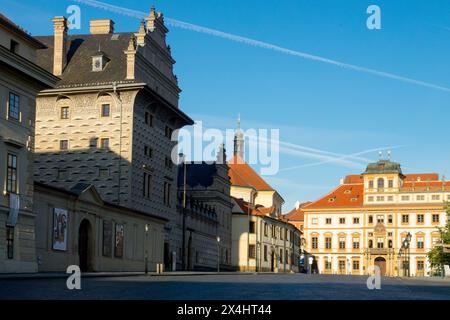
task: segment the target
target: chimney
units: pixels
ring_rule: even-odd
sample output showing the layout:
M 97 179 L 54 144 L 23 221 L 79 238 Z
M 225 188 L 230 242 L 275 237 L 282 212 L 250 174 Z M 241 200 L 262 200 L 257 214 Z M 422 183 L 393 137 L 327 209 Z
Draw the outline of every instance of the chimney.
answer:
M 134 80 L 135 78 L 135 66 L 136 46 L 136 39 L 134 35 L 133 33 L 130 39 L 128 47 L 124 52 L 126 54 L 127 60 L 127 75 L 126 79 L 129 80 Z
M 53 17 L 54 33 L 54 49 L 53 70 L 53 74 L 56 76 L 61 76 L 66 65 L 67 57 L 66 50 L 67 28 L 67 21 L 65 17 L 61 16 Z
M 90 23 L 90 33 L 93 34 L 110 34 L 114 33 L 114 21 L 113 21 L 109 19 L 104 19 L 100 20 L 91 20 Z

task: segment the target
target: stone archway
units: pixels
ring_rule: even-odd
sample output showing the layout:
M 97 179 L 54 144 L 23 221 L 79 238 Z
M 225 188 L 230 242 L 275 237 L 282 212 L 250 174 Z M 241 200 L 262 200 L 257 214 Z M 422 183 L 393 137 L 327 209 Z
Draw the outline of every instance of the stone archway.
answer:
M 377 257 L 374 261 L 374 265 L 379 267 L 380 269 L 380 275 L 383 276 L 386 274 L 386 259 L 382 257 Z
M 78 240 L 78 244 L 79 266 L 81 271 L 84 272 L 92 271 L 92 257 L 93 253 L 92 242 L 93 241 L 91 224 L 88 220 L 84 219 L 81 223 L 79 229 Z

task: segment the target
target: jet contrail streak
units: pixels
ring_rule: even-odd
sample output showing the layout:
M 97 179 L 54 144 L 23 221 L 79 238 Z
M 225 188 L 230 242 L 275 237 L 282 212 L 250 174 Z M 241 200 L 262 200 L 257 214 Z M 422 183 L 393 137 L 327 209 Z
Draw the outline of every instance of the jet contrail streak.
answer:
M 171 26 L 196 32 L 210 35 L 241 43 L 274 51 L 289 55 L 336 66 L 341 68 L 378 76 L 429 88 L 446 92 L 450 92 L 450 88 L 422 81 L 386 72 L 341 62 L 315 55 L 289 49 L 268 43 L 216 30 L 169 18 L 165 18 L 166 23 Z M 148 15 L 146 13 L 117 6 L 94 0 L 71 0 L 79 3 L 124 15 L 141 19 Z
M 312 163 L 281 169 L 278 171 L 288 171 L 303 168 L 322 165 L 327 163 L 336 162 L 350 158 L 352 158 L 356 157 L 360 155 L 366 154 L 378 151 L 390 150 L 400 148 L 405 146 L 391 146 L 393 147 L 388 147 L 376 148 L 367 150 L 352 154 L 332 159 L 322 161 L 314 163 Z

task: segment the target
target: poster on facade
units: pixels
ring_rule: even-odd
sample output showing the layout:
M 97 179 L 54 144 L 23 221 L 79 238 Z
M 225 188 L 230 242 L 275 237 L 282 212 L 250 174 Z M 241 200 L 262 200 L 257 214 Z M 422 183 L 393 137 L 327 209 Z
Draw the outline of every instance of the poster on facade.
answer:
M 104 220 L 103 223 L 103 256 L 110 257 L 111 257 L 112 251 L 112 239 L 113 225 L 112 221 Z
M 121 258 L 122 256 L 123 258 L 123 254 L 124 234 L 124 225 L 122 224 L 116 224 L 115 233 L 115 257 Z
M 66 251 L 67 249 L 67 238 L 68 218 L 68 214 L 67 210 L 59 208 L 55 208 L 54 211 L 53 234 L 53 250 Z

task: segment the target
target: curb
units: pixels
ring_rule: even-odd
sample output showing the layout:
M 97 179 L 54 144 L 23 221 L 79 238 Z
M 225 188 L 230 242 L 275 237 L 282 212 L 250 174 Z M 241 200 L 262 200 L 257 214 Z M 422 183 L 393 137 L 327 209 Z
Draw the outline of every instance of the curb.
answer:
M 166 276 L 170 277 L 177 276 L 197 276 L 220 275 L 256 275 L 260 273 L 248 272 L 250 273 L 226 272 L 202 272 L 182 273 L 178 272 L 154 273 L 150 273 L 146 274 L 143 272 L 131 272 L 123 273 L 117 272 L 119 273 L 87 273 L 81 274 L 81 278 L 101 278 L 124 277 L 135 277 L 140 276 L 157 277 Z M 7 280 L 35 280 L 64 279 L 68 278 L 70 274 L 64 273 L 37 273 L 33 274 L 14 274 L 0 275 L 0 281 Z

